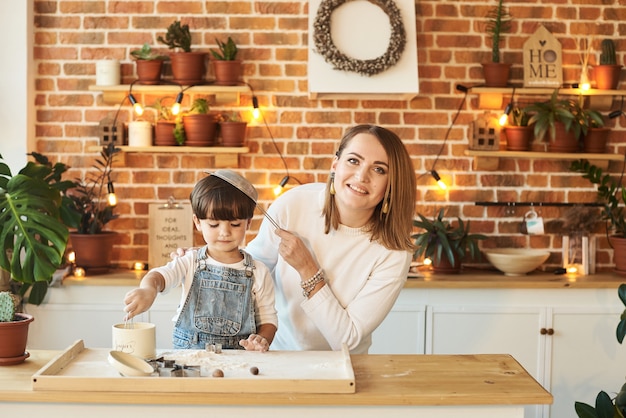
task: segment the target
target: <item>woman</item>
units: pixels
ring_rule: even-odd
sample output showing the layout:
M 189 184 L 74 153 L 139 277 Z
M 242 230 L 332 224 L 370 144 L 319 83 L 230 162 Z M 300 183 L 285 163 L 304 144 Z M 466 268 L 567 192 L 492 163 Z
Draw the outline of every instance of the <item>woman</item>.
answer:
M 344 342 L 352 353 L 366 353 L 371 343 L 371 335 L 388 314 L 405 282 L 412 256 L 413 245 L 410 237 L 414 213 L 416 180 L 411 158 L 399 137 L 385 128 L 371 125 L 359 125 L 350 129 L 343 137 L 333 161 L 328 183 L 313 183 L 291 189 L 277 199 L 267 211 L 282 229 L 275 229 L 270 222 L 264 220 L 257 235 L 245 248 L 254 258 L 265 263 L 274 274 L 278 328 L 271 348 L 279 350 L 340 350 Z

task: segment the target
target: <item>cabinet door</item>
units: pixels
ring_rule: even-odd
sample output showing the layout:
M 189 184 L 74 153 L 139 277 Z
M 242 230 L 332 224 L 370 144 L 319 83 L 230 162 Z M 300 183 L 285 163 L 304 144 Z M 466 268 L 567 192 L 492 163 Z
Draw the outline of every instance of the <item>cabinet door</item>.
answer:
M 554 397 L 554 402 L 550 409 L 550 417 L 556 418 L 570 416 L 575 416 L 574 407 L 575 401 L 580 401 L 593 405 L 598 392 L 603 390 L 613 397 L 619 391 L 626 380 L 626 348 L 618 343 L 615 336 L 615 331 L 621 312 L 621 307 L 605 308 L 554 308 L 552 326 L 554 333 L 551 340 L 552 348 L 546 375 L 550 375 L 550 390 Z
M 407 291 L 404 289 L 391 311 L 383 322 L 374 332 L 372 336 L 372 344 L 369 350 L 369 354 L 424 354 L 424 333 L 425 313 L 426 307 L 423 305 L 416 305 L 415 302 L 411 303 L 411 298 L 407 295 Z
M 546 313 L 544 308 L 526 307 L 437 305 L 427 307 L 426 322 L 426 354 L 510 354 L 541 384 L 546 387 L 543 380 L 545 343 L 546 337 L 540 333 L 545 323 Z M 541 406 L 526 406 L 525 410 L 525 418 L 542 417 Z

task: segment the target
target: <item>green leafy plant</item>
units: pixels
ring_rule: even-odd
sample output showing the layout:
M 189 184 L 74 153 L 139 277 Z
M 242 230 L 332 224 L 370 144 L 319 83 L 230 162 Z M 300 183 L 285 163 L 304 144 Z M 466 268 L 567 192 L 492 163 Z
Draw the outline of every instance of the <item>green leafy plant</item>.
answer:
M 503 4 L 503 0 L 499 0 L 498 5 L 489 11 L 487 15 L 488 21 L 486 27 L 486 31 L 490 34 L 492 41 L 492 63 L 500 63 L 500 42 L 502 34 L 509 31 L 511 27 L 511 16 L 508 11 L 508 10 Z
M 511 110 L 511 114 L 509 116 L 509 126 L 529 126 L 529 122 L 531 115 L 527 112 L 525 108 L 520 107 L 516 106 Z
M 219 39 L 216 39 L 216 42 L 219 48 L 219 52 L 214 50 L 210 50 L 213 57 L 218 60 L 226 61 L 230 61 L 235 60 L 238 52 L 238 49 L 235 43 L 231 37 L 228 37 L 227 42 L 220 41 Z
M 13 280 L 21 284 L 18 292 L 22 297 L 30 290 L 27 302 L 38 305 L 42 302 L 55 272 L 64 262 L 63 258 L 69 237 L 68 225 L 73 225 L 79 217 L 71 208 L 72 204 L 70 199 L 66 194 L 77 185 L 74 181 L 62 181 L 61 177 L 69 167 L 62 163 L 51 164 L 45 156 L 32 152 L 35 161 L 30 161 L 16 175 L 12 175 L 9 166 L 0 160 L 0 245 L 3 249 L 0 253 L 0 268 L 10 273 Z
M 191 48 L 192 38 L 188 24 L 182 24 L 177 20 L 168 26 L 165 37 L 159 36 L 156 40 L 166 45 L 171 49 L 175 49 L 177 48 L 185 52 L 191 52 Z
M 609 229 L 617 236 L 622 238 L 626 238 L 626 214 L 624 206 L 626 202 L 626 189 L 622 186 L 621 181 L 614 180 L 609 174 L 605 174 L 601 168 L 592 164 L 587 160 L 579 160 L 571 162 L 570 170 L 577 172 L 582 173 L 582 177 L 597 185 L 597 195 L 603 202 L 603 209 L 602 216 L 603 220 L 607 221 Z
M 209 103 L 206 99 L 202 98 L 198 98 L 193 101 L 192 105 L 189 110 L 188 114 L 208 114 L 210 107 Z
M 164 61 L 169 59 L 169 56 L 159 54 L 153 51 L 151 47 L 148 43 L 144 43 L 141 49 L 134 50 L 130 52 L 131 56 L 138 60 L 160 60 Z
M 419 219 L 413 220 L 413 226 L 425 230 L 412 235 L 416 246 L 414 257 L 418 258 L 423 256 L 432 259 L 435 265 L 438 265 L 444 255 L 453 266 L 457 260 L 461 261 L 468 253 L 471 259 L 480 258 L 480 253 L 478 241 L 486 239 L 486 236 L 479 234 L 470 234 L 470 221 L 465 222 L 458 216 L 456 226 L 449 221 L 444 219 L 444 209 L 441 209 L 436 217 L 431 220 L 418 213 Z
M 114 186 L 111 177 L 113 164 L 115 160 L 115 155 L 122 150 L 116 147 L 114 143 L 110 142 L 107 146 L 103 147 L 100 153 L 101 158 L 95 160 L 94 169 L 94 173 L 88 173 L 85 179 L 81 181 L 77 181 L 76 186 L 68 194 L 72 203 L 71 209 L 78 214 L 77 222 L 70 224 L 70 226 L 76 228 L 76 232 L 80 234 L 96 234 L 101 233 L 104 226 L 112 220 L 118 218 L 118 215 L 114 213 L 115 203 L 109 200 L 109 196 L 114 190 Z
M 612 39 L 604 39 L 601 43 L 600 65 L 617 65 L 617 62 L 615 50 L 615 45 Z
M 575 404 L 575 410 L 579 418 L 622 418 L 626 416 L 626 384 L 624 384 L 618 394 L 613 399 L 604 391 L 600 391 L 597 396 L 595 402 L 595 407 L 582 402 L 576 401 Z

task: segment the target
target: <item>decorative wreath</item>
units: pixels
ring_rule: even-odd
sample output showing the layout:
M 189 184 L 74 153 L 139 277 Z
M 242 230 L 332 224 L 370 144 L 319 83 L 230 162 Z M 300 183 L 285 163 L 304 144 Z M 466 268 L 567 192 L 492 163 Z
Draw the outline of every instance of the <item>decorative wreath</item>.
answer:
M 387 51 L 382 55 L 374 59 L 362 60 L 351 58 L 342 53 L 334 44 L 331 34 L 331 15 L 335 10 L 346 2 L 356 0 L 323 0 L 318 9 L 314 24 L 314 42 L 318 53 L 322 55 L 327 63 L 333 65 L 334 69 L 353 72 L 366 76 L 376 75 L 395 65 L 399 60 L 404 50 L 406 43 L 406 35 L 400 11 L 393 0 L 366 0 L 381 8 L 389 18 L 391 26 L 391 35 Z

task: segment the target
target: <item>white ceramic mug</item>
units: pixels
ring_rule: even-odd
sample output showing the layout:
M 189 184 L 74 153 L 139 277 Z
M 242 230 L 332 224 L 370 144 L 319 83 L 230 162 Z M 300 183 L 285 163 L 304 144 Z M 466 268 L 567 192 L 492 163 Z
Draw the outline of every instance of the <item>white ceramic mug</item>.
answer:
M 128 124 L 128 128 L 129 138 L 128 145 L 132 147 L 146 147 L 152 145 L 152 126 L 150 122 L 146 121 L 133 121 Z
M 105 86 L 120 85 L 120 62 L 117 60 L 100 60 L 96 62 L 96 85 L 101 86 Z
M 144 359 L 154 359 L 156 356 L 156 328 L 155 324 L 143 322 L 130 322 L 112 325 L 112 346 L 113 350 L 120 351 L 131 354 Z

